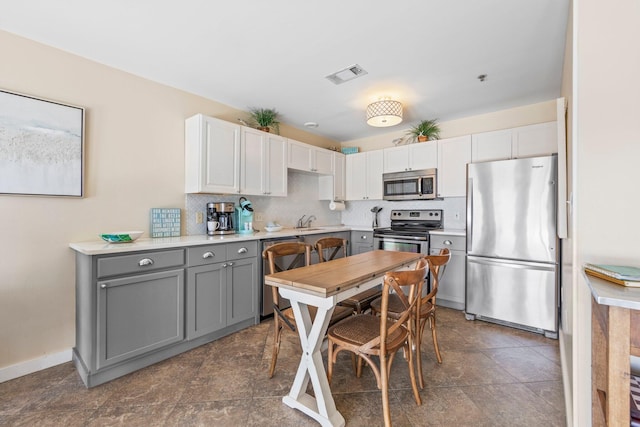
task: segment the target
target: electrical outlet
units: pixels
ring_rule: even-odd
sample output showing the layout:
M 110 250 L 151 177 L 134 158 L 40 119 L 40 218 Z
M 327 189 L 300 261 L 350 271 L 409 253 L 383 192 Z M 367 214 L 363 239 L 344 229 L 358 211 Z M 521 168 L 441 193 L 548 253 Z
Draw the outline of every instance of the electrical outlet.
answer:
M 255 221 L 259 221 L 260 222 L 264 221 L 264 214 L 261 212 L 255 212 Z
M 197 224 L 202 224 L 203 222 L 203 213 L 201 212 L 196 212 L 195 220 Z

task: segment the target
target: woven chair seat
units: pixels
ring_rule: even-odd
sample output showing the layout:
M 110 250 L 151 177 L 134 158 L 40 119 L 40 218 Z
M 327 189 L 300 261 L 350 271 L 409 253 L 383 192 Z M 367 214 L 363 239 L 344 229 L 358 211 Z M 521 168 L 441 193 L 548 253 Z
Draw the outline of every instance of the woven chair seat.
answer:
M 363 345 L 374 339 L 380 335 L 380 318 L 369 314 L 362 314 L 351 317 L 336 324 L 329 329 L 328 334 L 354 345 L 359 346 Z M 399 328 L 391 333 L 387 338 L 387 343 L 396 345 L 406 339 L 407 333 L 405 328 Z M 379 346 L 373 347 L 379 350 Z

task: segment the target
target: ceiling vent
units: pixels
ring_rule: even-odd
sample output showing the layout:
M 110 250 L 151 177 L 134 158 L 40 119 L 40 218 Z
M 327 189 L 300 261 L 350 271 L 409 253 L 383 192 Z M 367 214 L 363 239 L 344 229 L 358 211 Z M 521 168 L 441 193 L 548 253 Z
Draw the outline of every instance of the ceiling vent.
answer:
M 353 65 L 329 75 L 325 77 L 332 82 L 337 85 L 354 79 L 369 73 L 357 64 Z

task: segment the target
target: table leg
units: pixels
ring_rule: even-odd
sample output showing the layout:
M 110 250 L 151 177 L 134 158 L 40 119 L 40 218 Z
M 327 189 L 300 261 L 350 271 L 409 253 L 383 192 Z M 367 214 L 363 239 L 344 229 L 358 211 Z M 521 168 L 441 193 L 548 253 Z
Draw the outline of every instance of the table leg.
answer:
M 283 397 L 283 402 L 287 405 L 303 412 L 318 421 L 322 426 L 333 427 L 341 427 L 345 425 L 345 420 L 337 410 L 332 396 L 321 354 L 321 348 L 335 304 L 334 297 L 322 298 L 281 288 L 280 292 L 283 298 L 289 299 L 295 316 L 297 329 L 299 334 L 302 350 L 301 360 L 290 392 L 287 396 Z M 314 321 L 312 323 L 308 306 L 318 307 Z M 315 397 L 306 392 L 310 380 Z

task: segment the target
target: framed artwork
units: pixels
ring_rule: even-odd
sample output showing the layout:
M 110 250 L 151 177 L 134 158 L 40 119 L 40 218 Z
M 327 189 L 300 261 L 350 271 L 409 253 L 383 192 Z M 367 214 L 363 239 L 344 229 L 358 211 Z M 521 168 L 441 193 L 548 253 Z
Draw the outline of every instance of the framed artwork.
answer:
M 84 156 L 84 108 L 73 106 L 16 93 L 0 90 L 0 193 L 29 195 L 83 197 Z

